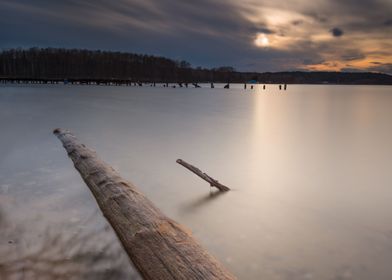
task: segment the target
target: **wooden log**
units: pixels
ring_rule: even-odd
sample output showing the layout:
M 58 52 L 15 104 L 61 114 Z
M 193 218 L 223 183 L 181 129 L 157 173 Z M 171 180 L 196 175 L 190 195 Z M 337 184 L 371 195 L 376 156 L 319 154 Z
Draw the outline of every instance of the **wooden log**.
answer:
M 213 257 L 195 241 L 189 230 L 167 217 L 158 209 L 131 183 L 125 180 L 112 168 L 100 159 L 95 152 L 89 149 L 67 130 L 55 129 L 54 133 L 60 140 L 79 173 L 93 194 L 103 214 L 114 229 L 129 257 L 144 279 L 225 279 L 237 279 L 229 272 Z
M 226 186 L 218 182 L 218 181 L 211 177 L 207 174 L 202 172 L 201 170 L 194 166 L 188 163 L 181 159 L 177 159 L 177 161 L 176 162 L 183 166 L 197 175 L 209 183 L 211 187 L 215 187 L 217 188 L 221 191 L 228 191 L 231 189 Z

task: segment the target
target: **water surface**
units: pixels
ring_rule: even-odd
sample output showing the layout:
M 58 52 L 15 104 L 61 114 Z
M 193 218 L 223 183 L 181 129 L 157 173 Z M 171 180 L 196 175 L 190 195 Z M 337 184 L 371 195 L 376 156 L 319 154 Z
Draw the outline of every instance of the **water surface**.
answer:
M 268 85 L 265 91 L 260 88 L 244 91 L 240 84 L 228 90 L 203 88 L 199 89 L 79 86 L 0 86 L 0 277 L 24 277 L 28 279 L 104 279 L 138 279 L 115 236 L 97 208 L 96 203 L 52 131 L 56 127 L 68 128 L 143 192 L 167 215 L 190 228 L 198 240 L 240 279 L 392 279 L 392 188 L 392 128 L 392 88 L 385 86 L 363 86 L 289 85 L 288 91 L 279 91 L 277 85 Z M 215 194 L 206 183 L 175 162 L 179 157 L 197 166 L 234 190 L 224 194 Z

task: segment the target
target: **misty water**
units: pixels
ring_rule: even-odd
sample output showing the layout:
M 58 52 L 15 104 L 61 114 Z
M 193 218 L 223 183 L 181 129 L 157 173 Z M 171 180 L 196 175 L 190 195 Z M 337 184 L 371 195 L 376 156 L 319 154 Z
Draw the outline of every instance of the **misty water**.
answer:
M 392 279 L 392 237 L 392 86 L 372 86 L 289 85 L 287 91 L 279 91 L 277 85 L 267 85 L 267 89 L 243 90 L 242 85 L 234 85 L 230 90 L 204 88 L 122 87 L 55 85 L 2 85 L 0 89 L 0 279 L 138 279 L 116 237 L 97 207 L 95 201 L 52 131 L 56 127 L 68 128 L 126 178 L 131 181 L 167 215 L 192 230 L 193 234 L 202 244 L 240 279 Z M 193 164 L 232 189 L 229 193 L 218 194 L 205 182 L 175 162 L 179 157 Z

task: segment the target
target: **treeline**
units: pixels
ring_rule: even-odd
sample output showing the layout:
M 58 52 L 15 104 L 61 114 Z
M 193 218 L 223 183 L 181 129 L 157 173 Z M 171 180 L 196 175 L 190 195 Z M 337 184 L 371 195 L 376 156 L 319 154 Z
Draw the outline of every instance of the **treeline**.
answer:
M 314 72 L 285 72 L 269 73 L 239 72 L 231 67 L 222 67 L 210 69 L 194 68 L 187 61 L 177 61 L 162 57 L 129 53 L 104 51 L 97 51 L 74 49 L 44 48 L 32 48 L 30 49 L 11 49 L 0 52 L 0 79 L 27 79 L 38 80 L 80 79 L 97 80 L 103 79 L 124 80 L 143 82 L 223 82 L 242 83 L 252 80 L 262 83 L 281 83 L 318 84 L 323 83 L 346 84 L 392 84 L 392 79 L 390 75 L 375 73 Z
M 202 68 L 193 69 L 189 63 L 185 61 L 176 61 L 162 57 L 129 53 L 102 51 L 95 51 L 75 49 L 37 48 L 25 49 L 11 49 L 0 52 L 0 77 L 14 78 L 49 79 L 111 79 L 128 80 L 144 82 L 174 82 L 221 81 L 233 78 L 229 73 L 234 71 L 229 67 L 223 67 L 215 70 L 201 69 Z M 240 73 L 236 80 L 245 78 Z

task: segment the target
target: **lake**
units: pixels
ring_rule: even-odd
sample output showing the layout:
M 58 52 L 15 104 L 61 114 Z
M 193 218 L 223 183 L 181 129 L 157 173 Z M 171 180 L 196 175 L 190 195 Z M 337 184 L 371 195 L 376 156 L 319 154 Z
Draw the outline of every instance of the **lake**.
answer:
M 278 85 L 267 85 L 266 91 L 257 85 L 254 90 L 244 90 L 242 85 L 232 85 L 231 89 L 207 88 L 119 87 L 56 85 L 1 85 L 0 93 L 0 279 L 139 279 L 113 232 L 101 214 L 93 197 L 75 169 L 58 139 L 51 133 L 55 127 L 67 128 L 117 170 L 125 178 L 131 181 L 167 215 L 192 230 L 194 236 L 214 255 L 240 279 L 392 279 L 392 86 L 289 85 L 286 91 L 279 91 Z M 233 190 L 225 194 L 218 194 L 205 182 L 175 162 L 179 158 L 193 164 Z

